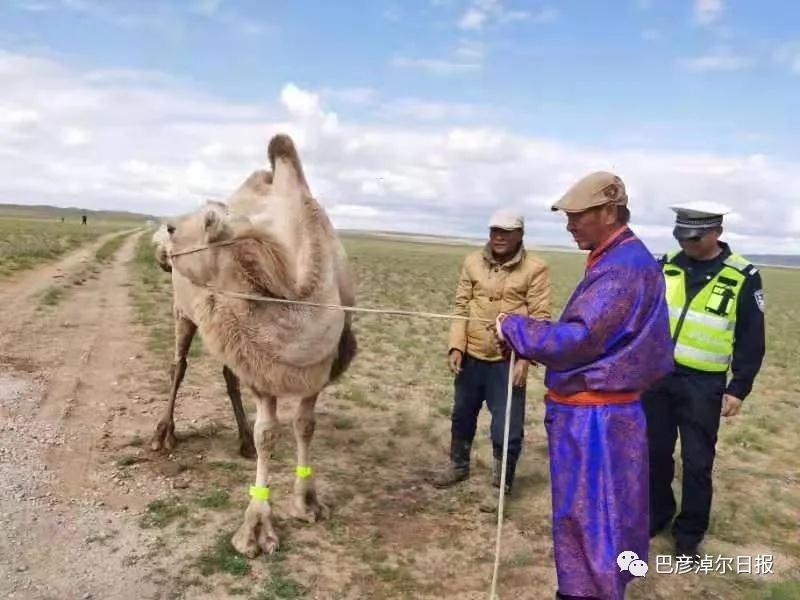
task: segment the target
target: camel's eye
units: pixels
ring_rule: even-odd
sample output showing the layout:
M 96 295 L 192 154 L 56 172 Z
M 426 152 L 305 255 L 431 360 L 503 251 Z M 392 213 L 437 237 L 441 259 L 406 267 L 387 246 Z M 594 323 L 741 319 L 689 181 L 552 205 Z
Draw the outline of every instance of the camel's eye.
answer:
M 169 235 L 171 235 L 175 232 L 176 228 L 175 226 L 170 224 L 171 225 L 167 225 L 167 230 Z

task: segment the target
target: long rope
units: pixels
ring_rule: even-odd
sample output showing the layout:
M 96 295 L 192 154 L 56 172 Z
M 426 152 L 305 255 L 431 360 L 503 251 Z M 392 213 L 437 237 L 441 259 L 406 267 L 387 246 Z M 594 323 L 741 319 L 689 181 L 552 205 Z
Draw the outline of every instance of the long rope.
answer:
M 501 552 L 501 543 L 504 508 L 505 486 L 507 474 L 507 468 L 508 450 L 510 431 L 510 421 L 513 387 L 513 378 L 516 355 L 512 347 L 510 356 L 509 371 L 505 412 L 505 416 L 503 440 L 503 449 L 500 484 L 497 524 L 495 558 L 492 580 L 490 595 L 490 600 L 496 600 L 496 590 Z
M 235 298 L 262 302 L 277 303 L 315 307 L 336 310 L 342 310 L 347 312 L 380 314 L 400 316 L 410 316 L 454 320 L 475 321 L 485 323 L 494 323 L 492 319 L 426 312 L 389 309 L 383 309 L 348 306 L 285 299 L 281 298 L 274 298 L 251 294 L 221 290 L 209 285 L 200 286 L 218 294 Z

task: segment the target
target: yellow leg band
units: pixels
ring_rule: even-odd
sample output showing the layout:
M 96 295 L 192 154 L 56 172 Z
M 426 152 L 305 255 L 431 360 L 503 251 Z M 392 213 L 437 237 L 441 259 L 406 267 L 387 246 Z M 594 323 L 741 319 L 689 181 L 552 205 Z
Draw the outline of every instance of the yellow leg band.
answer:
M 313 474 L 313 470 L 311 466 L 299 466 L 299 464 L 296 468 L 296 473 L 299 478 L 304 479 L 310 478 Z
M 254 485 L 249 488 L 249 494 L 253 499 L 263 501 L 268 501 L 270 497 L 270 488 L 266 486 L 260 486 Z

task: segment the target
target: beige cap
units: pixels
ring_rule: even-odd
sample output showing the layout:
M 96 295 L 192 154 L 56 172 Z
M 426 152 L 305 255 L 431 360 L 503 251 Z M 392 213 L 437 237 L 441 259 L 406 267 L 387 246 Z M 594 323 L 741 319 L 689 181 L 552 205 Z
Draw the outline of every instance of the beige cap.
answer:
M 624 184 L 620 177 L 606 171 L 598 171 L 585 176 L 576 183 L 550 208 L 554 211 L 561 210 L 565 212 L 581 212 L 591 208 L 611 203 L 623 206 L 627 205 L 627 196 Z
M 524 229 L 524 217 L 508 210 L 502 210 L 502 209 L 495 212 L 491 217 L 489 221 L 489 227 L 509 230 Z

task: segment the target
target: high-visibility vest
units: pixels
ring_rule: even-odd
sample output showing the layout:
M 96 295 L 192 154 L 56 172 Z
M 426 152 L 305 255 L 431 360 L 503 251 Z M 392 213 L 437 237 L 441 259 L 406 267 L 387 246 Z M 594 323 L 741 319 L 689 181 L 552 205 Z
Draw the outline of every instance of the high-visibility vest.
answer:
M 666 285 L 666 299 L 669 309 L 670 329 L 675 346 L 674 353 L 675 362 L 690 368 L 710 372 L 727 372 L 732 358 L 738 299 L 748 274 L 753 268 L 750 262 L 735 253 L 725 259 L 723 267 L 691 301 L 687 303 L 686 275 L 684 270 L 672 262 L 678 252 L 668 254 L 663 269 Z

